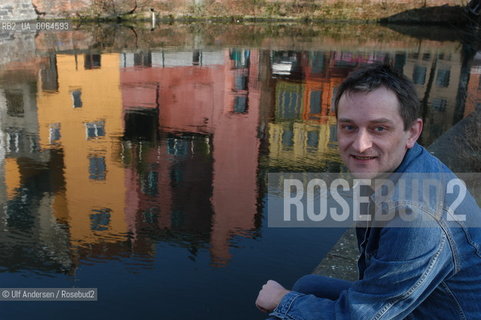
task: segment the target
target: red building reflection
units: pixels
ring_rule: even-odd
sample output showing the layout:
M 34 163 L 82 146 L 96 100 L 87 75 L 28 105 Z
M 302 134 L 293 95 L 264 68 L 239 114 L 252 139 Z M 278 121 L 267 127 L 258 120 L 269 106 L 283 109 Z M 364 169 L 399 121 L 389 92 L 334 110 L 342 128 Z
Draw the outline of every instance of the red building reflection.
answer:
M 481 51 L 478 51 L 473 59 L 473 63 L 470 72 L 470 76 L 468 85 L 468 89 L 466 103 L 464 112 L 464 116 L 468 115 L 472 112 L 480 108 L 481 108 Z
M 255 229 L 254 217 L 257 211 L 257 176 L 259 140 L 257 134 L 260 94 L 258 79 L 259 56 L 257 51 L 247 50 L 228 50 L 217 52 L 153 52 L 122 55 L 121 84 L 126 128 L 135 128 L 136 133 L 124 132 L 128 141 L 129 136 L 144 137 L 144 141 L 129 145 L 134 147 L 127 152 L 128 173 L 126 178 L 127 192 L 127 202 L 126 215 L 134 240 L 145 241 L 138 233 L 153 226 L 166 236 L 185 244 L 178 235 L 187 235 L 193 251 L 198 249 L 191 243 L 207 244 L 210 248 L 212 263 L 222 265 L 230 259 L 229 242 L 234 235 L 245 235 Z M 161 142 L 151 144 L 148 140 Z

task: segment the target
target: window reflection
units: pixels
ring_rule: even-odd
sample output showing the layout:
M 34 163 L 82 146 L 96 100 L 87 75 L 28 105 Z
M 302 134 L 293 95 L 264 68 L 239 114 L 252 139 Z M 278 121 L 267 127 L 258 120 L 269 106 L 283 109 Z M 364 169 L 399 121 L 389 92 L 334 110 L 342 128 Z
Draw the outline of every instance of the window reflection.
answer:
M 134 66 L 152 67 L 152 53 L 150 52 L 140 52 L 134 54 Z
M 293 147 L 294 143 L 294 134 L 292 129 L 290 128 L 285 128 L 282 134 L 282 144 L 285 148 L 289 148 Z
M 197 66 L 202 64 L 202 51 L 197 49 L 196 49 L 194 50 L 193 51 L 192 64 Z
M 322 91 L 320 90 L 315 90 L 317 91 L 312 91 L 310 95 L 310 113 L 314 114 L 318 114 L 321 113 L 321 101 Z
M 6 148 L 7 152 L 17 153 L 20 152 L 20 148 L 23 135 L 23 130 L 22 130 L 15 128 L 7 128 L 9 129 L 5 130 L 6 136 Z
M 132 110 L 126 110 L 125 112 L 124 121 L 125 125 L 124 137 L 129 140 L 135 140 L 156 141 L 158 134 L 158 117 L 159 119 L 158 109 L 134 109 Z
M 142 176 L 141 183 L 141 191 L 145 194 L 150 196 L 154 196 L 158 194 L 158 173 L 154 171 L 150 171 Z
M 249 65 L 250 54 L 250 50 L 246 50 L 232 49 L 229 54 L 230 58 L 234 63 L 234 68 L 247 68 Z
M 49 63 L 45 66 L 42 67 L 41 73 L 42 91 L 53 92 L 58 92 L 59 87 L 58 76 L 57 62 L 57 58 L 56 54 L 49 54 Z
M 79 89 L 71 92 L 73 104 L 74 109 L 75 108 L 81 108 L 83 105 L 81 97 L 81 90 Z
M 446 88 L 449 86 L 450 76 L 450 70 L 446 69 L 439 69 L 438 72 L 436 80 L 436 83 L 438 87 Z
M 61 137 L 60 127 L 60 123 L 54 123 L 49 126 L 49 143 L 52 144 L 57 144 Z
M 452 57 L 453 56 L 449 53 L 440 53 L 438 56 L 439 59 L 442 60 L 447 61 L 451 61 Z
M 438 98 L 434 98 L 432 101 L 432 105 L 433 109 L 437 111 L 442 112 L 446 110 L 447 102 L 447 100 L 446 99 Z
M 408 58 L 411 59 L 417 60 L 419 57 L 419 53 L 409 53 Z
M 101 55 L 99 54 L 86 54 L 84 57 L 84 69 L 87 70 L 93 69 L 97 69 L 101 67 Z
M 38 142 L 38 137 L 34 135 L 27 135 L 28 144 L 30 148 L 29 151 L 30 153 L 39 152 L 40 150 L 40 148 Z
M 108 230 L 110 224 L 111 216 L 111 209 L 107 208 L 102 208 L 104 209 L 96 209 L 92 210 L 90 216 L 90 220 L 91 230 L 96 231 L 103 231 Z
M 186 139 L 174 138 L 168 138 L 167 149 L 168 153 L 171 155 L 180 156 L 184 156 L 188 154 L 190 149 L 190 141 L 184 140 Z
M 89 179 L 96 180 L 105 180 L 106 178 L 106 166 L 105 157 L 91 156 L 89 158 Z
M 246 113 L 247 111 L 247 97 L 245 96 L 235 96 L 234 99 L 234 113 Z
M 311 53 L 311 57 L 310 61 L 311 65 L 311 72 L 317 74 L 315 73 L 320 73 L 324 72 L 324 56 L 323 52 L 316 52 L 318 51 Z
M 412 78 L 413 79 L 413 83 L 417 85 L 423 85 L 425 84 L 427 69 L 426 67 L 418 65 L 415 65 Z
M 307 134 L 307 143 L 308 147 L 313 148 L 317 148 L 319 144 L 319 132 L 315 131 L 308 131 Z
M 406 57 L 407 57 L 406 53 L 396 53 L 395 55 L 394 62 L 395 60 L 394 66 L 397 71 L 403 73 L 404 67 L 406 64 Z
M 288 91 L 287 90 L 280 93 L 278 104 L 279 108 L 279 115 L 281 119 L 287 120 L 291 120 L 298 119 L 300 114 L 300 106 L 301 108 L 300 100 L 300 96 L 298 92 Z
M 159 215 L 159 208 L 157 207 L 153 207 L 146 210 L 142 211 L 143 222 L 146 223 L 150 224 L 154 224 L 157 223 Z
M 272 74 L 278 76 L 288 76 L 292 73 L 296 71 L 299 67 L 297 56 L 296 52 L 290 51 L 272 51 L 271 56 Z
M 184 172 L 182 167 L 178 165 L 174 166 L 173 166 L 170 171 L 170 178 L 171 184 L 173 187 L 178 186 L 183 180 L 184 182 Z
M 99 121 L 95 122 L 85 123 L 86 129 L 86 135 L 87 139 L 89 139 L 97 137 L 101 137 L 105 136 L 105 122 L 103 121 Z
M 23 92 L 19 90 L 7 90 L 9 91 L 5 91 L 5 95 L 7 106 L 7 113 L 9 116 L 16 117 L 23 117 L 24 115 L 24 101 Z
M 337 149 L 337 125 L 335 124 L 329 126 L 329 142 L 328 144 L 329 148 L 333 149 Z
M 238 73 L 240 72 L 236 73 L 234 79 L 235 79 L 234 84 L 234 89 L 237 90 L 247 90 L 247 79 L 248 81 L 247 75 L 243 74 L 245 73 Z

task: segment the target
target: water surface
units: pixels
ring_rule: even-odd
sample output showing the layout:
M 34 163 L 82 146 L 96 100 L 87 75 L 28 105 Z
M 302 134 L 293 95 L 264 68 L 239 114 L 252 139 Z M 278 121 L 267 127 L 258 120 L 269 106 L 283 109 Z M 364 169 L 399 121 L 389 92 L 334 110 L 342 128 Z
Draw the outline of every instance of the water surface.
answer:
M 349 72 L 358 66 L 376 62 L 391 62 L 414 81 L 423 105 L 425 128 L 421 141 L 426 147 L 443 138 L 444 133 L 481 106 L 481 54 L 467 32 L 458 30 L 402 28 L 371 25 L 224 25 L 206 24 L 147 27 L 111 25 L 78 27 L 66 32 L 1 33 L 0 84 L 0 287 L 67 287 L 98 288 L 98 302 L 1 302 L 1 319 L 25 319 L 42 314 L 52 318 L 97 319 L 137 317 L 167 319 L 263 319 L 253 304 L 262 282 L 273 277 L 289 287 L 298 276 L 311 272 L 344 230 L 330 229 L 268 229 L 266 218 L 267 172 L 291 171 L 338 172 L 343 170 L 337 151 L 335 123 L 332 102 L 336 89 Z

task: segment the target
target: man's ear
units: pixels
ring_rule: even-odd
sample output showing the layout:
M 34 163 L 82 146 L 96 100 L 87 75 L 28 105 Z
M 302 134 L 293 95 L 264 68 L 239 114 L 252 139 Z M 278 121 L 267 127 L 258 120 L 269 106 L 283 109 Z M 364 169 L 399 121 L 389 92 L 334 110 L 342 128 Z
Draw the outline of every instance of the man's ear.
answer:
M 409 136 L 406 145 L 408 149 L 412 148 L 418 139 L 422 132 L 423 127 L 423 123 L 422 119 L 419 118 L 414 121 L 409 129 L 408 128 Z

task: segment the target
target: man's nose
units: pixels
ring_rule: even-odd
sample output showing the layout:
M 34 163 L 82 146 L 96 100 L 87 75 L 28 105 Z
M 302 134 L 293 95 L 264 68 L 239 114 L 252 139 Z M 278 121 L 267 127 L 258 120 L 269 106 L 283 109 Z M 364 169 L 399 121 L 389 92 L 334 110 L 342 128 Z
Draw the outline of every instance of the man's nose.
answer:
M 367 150 L 372 147 L 372 142 L 371 138 L 369 134 L 366 130 L 359 130 L 352 145 L 352 146 L 355 151 L 359 153 L 363 153 Z

